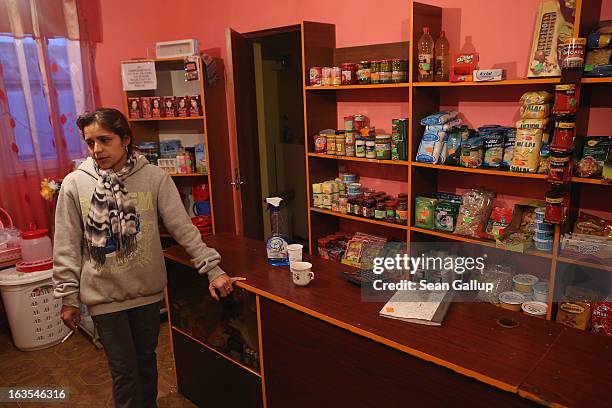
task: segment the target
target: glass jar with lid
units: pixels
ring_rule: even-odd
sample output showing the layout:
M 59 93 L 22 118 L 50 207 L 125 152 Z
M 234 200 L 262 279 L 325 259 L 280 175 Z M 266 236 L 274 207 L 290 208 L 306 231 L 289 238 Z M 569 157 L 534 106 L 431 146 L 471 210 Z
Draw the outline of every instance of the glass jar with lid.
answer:
M 391 60 L 386 59 L 388 60 L 383 60 L 380 62 L 379 79 L 379 83 L 383 84 L 387 83 L 391 83 L 392 75 L 392 65 Z

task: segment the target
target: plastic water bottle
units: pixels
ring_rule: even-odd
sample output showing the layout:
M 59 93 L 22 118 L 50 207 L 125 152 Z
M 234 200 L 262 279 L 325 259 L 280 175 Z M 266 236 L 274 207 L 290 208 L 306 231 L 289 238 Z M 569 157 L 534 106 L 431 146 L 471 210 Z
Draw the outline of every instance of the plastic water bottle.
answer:
M 449 43 L 445 35 L 445 31 L 442 31 L 440 35 L 435 44 L 435 69 L 434 80 L 442 82 L 449 80 L 449 62 L 450 56 L 449 47 L 450 49 Z
M 423 27 L 423 33 L 418 42 L 418 80 L 421 81 L 428 82 L 433 81 L 434 65 L 434 41 L 429 32 L 429 27 Z
M 275 197 L 265 198 L 270 212 L 271 230 L 271 234 L 268 238 L 266 243 L 268 262 L 274 266 L 289 266 L 289 261 L 287 247 L 287 242 L 285 230 L 280 211 L 280 204 L 283 198 Z

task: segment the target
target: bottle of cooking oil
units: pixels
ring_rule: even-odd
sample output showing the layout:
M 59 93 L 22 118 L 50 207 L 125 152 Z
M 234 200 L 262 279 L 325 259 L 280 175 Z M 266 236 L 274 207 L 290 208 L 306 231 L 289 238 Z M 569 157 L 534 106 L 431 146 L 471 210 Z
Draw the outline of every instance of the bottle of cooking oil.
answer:
M 429 27 L 423 27 L 423 33 L 418 42 L 418 80 L 426 82 L 433 81 L 434 65 L 434 41 L 429 32 Z
M 435 44 L 435 67 L 434 80 L 443 82 L 449 80 L 449 69 L 450 71 L 449 62 L 450 56 L 449 47 L 449 43 L 445 35 L 445 31 L 442 31 L 440 35 Z

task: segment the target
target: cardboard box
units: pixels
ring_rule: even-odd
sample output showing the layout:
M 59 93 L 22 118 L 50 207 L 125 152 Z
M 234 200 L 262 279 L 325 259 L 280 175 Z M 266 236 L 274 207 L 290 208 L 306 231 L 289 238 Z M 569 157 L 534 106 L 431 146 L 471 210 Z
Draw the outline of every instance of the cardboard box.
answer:
M 487 70 L 473 70 L 473 80 L 476 82 L 499 81 L 504 80 L 506 77 L 504 69 L 491 69 Z
M 525 231 L 521 224 L 525 210 L 528 208 L 536 208 L 545 206 L 545 202 L 534 200 L 527 200 L 516 203 L 513 213 L 513 217 L 511 222 L 505 230 L 504 234 L 496 239 L 496 247 L 507 250 L 524 253 L 533 243 L 532 238 L 533 234 Z M 529 239 L 523 240 L 516 239 L 518 233 L 526 233 Z

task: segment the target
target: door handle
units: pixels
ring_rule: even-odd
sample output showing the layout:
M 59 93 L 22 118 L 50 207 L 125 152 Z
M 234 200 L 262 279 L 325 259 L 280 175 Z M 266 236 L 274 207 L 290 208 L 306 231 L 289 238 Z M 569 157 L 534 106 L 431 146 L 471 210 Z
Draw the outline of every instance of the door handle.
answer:
M 240 190 L 240 186 L 245 183 L 243 182 L 245 181 L 241 180 L 240 173 L 238 168 L 236 168 L 235 171 L 234 181 L 230 182 L 230 183 L 236 190 Z

